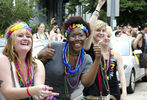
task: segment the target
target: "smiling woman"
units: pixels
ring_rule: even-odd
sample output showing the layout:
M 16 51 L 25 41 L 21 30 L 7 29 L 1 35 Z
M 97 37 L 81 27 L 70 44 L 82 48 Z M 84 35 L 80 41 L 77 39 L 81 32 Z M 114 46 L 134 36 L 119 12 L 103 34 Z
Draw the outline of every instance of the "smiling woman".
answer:
M 54 91 L 59 92 L 61 96 L 57 97 L 57 100 L 70 100 L 71 98 L 71 94 L 75 89 L 78 85 L 80 80 L 84 86 L 88 86 L 92 84 L 96 76 L 96 70 L 99 63 L 101 51 L 100 50 L 96 45 L 95 50 L 96 58 L 93 64 L 91 57 L 85 53 L 84 49 L 83 48 L 84 42 L 86 39 L 90 34 L 91 33 L 90 30 L 89 24 L 85 21 L 84 21 L 82 17 L 76 16 L 75 16 L 67 19 L 62 28 L 62 33 L 67 39 L 66 43 L 62 42 L 53 42 L 49 43 L 49 46 L 48 46 L 38 54 L 39 59 L 40 59 L 44 62 L 45 66 L 46 75 L 45 84 L 50 86 L 54 87 Z M 51 49 L 54 49 L 55 51 L 56 52 L 52 52 Z
M 0 72 L 1 70 L 0 77 L 1 81 L 3 81 L 1 85 L 0 91 L 0 95 L 2 93 L 5 98 L 9 100 L 15 99 L 28 100 L 33 100 L 33 98 L 36 100 L 38 100 L 34 98 L 39 98 L 37 99 L 41 100 L 50 95 L 52 95 L 54 96 L 59 94 L 55 93 L 51 93 L 52 88 L 44 85 L 45 73 L 43 65 L 40 61 L 33 58 L 32 56 L 32 52 L 33 42 L 31 30 L 27 24 L 23 22 L 17 22 L 15 23 L 9 27 L 6 33 L 6 37 L 7 41 L 6 46 L 5 46 L 3 51 L 3 55 L 0 56 L 1 65 L 0 66 Z M 46 90 L 50 90 L 51 91 L 46 91 Z

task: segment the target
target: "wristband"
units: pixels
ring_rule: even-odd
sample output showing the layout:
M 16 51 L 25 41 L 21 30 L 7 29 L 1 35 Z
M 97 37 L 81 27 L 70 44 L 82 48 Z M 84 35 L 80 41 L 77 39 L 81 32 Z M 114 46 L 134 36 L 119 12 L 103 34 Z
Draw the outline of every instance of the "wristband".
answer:
M 101 12 L 96 9 L 95 11 L 99 13 L 99 12 Z
M 28 89 L 30 88 L 28 86 L 26 89 L 28 96 L 31 96 L 31 94 L 30 94 Z

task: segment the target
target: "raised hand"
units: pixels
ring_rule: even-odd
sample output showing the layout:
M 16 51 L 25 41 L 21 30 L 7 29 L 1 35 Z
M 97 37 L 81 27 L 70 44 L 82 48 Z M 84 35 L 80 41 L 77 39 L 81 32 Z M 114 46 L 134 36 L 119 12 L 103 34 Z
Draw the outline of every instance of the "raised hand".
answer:
M 98 0 L 98 4 L 97 5 L 96 10 L 100 11 L 101 7 L 103 6 L 106 1 L 107 0 Z
M 98 0 L 98 4 L 102 6 L 103 6 L 103 4 L 107 1 L 105 0 Z

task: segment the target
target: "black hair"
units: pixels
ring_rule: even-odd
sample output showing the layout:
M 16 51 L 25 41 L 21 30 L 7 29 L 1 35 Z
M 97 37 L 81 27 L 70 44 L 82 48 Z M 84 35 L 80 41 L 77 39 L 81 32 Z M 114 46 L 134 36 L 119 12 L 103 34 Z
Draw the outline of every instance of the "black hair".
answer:
M 116 31 L 115 33 L 115 37 L 116 36 L 122 31 Z
M 140 30 L 144 30 L 145 27 L 147 27 L 147 23 L 145 23 L 140 26 Z
M 63 36 L 66 30 L 67 30 L 70 25 L 77 24 L 83 24 L 87 29 L 89 33 L 90 36 L 91 33 L 90 26 L 88 22 L 84 21 L 82 17 L 80 16 L 71 16 L 73 17 L 69 17 L 64 23 L 62 28 L 62 32 Z
M 141 31 L 141 26 L 138 26 L 138 31 Z

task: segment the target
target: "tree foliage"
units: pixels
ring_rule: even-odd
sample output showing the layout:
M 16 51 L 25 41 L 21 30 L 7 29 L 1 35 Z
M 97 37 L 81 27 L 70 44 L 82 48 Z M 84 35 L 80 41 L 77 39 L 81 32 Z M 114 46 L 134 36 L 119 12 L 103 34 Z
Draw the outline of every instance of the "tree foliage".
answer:
M 117 19 L 117 23 L 120 25 L 125 25 L 129 24 L 133 26 L 136 26 L 140 24 L 141 23 L 147 22 L 147 2 L 144 1 L 146 0 L 120 0 L 120 16 L 115 19 Z M 67 9 L 74 9 L 72 12 L 71 10 L 69 14 L 74 13 L 76 12 L 75 7 L 75 6 L 80 4 L 81 6 L 82 4 L 83 9 L 83 13 L 91 13 L 95 10 L 97 3 L 98 0 L 69 0 L 70 2 L 68 6 L 67 5 Z M 106 10 L 107 12 L 106 6 L 106 2 L 105 5 L 104 5 L 100 14 L 99 20 L 100 19 L 101 19 L 107 22 L 108 22 L 108 18 L 109 19 L 106 15 Z M 71 3 L 75 1 L 79 2 L 78 3 L 74 5 L 72 4 L 74 3 Z
M 15 0 L 16 1 L 16 5 L 14 6 L 12 2 L 13 0 L 1 0 L 0 3 L 0 33 L 3 34 L 8 26 L 15 22 L 15 21 L 20 20 L 25 22 L 29 24 L 29 21 L 37 15 L 39 13 L 33 8 L 37 5 L 34 5 L 34 1 L 37 2 L 39 1 L 37 0 L 29 0 L 29 3 L 28 0 Z
M 81 4 L 80 0 L 69 0 L 69 3 L 67 7 L 66 5 L 66 10 L 67 8 L 69 13 L 66 15 L 74 14 L 76 11 L 76 7 L 77 5 L 81 5 Z
M 147 22 L 147 2 L 146 2 L 143 0 L 121 0 L 120 3 L 120 15 L 117 19 L 119 25 L 123 24 L 125 25 L 129 24 L 133 26 L 137 26 L 141 24 L 142 23 L 143 23 Z

